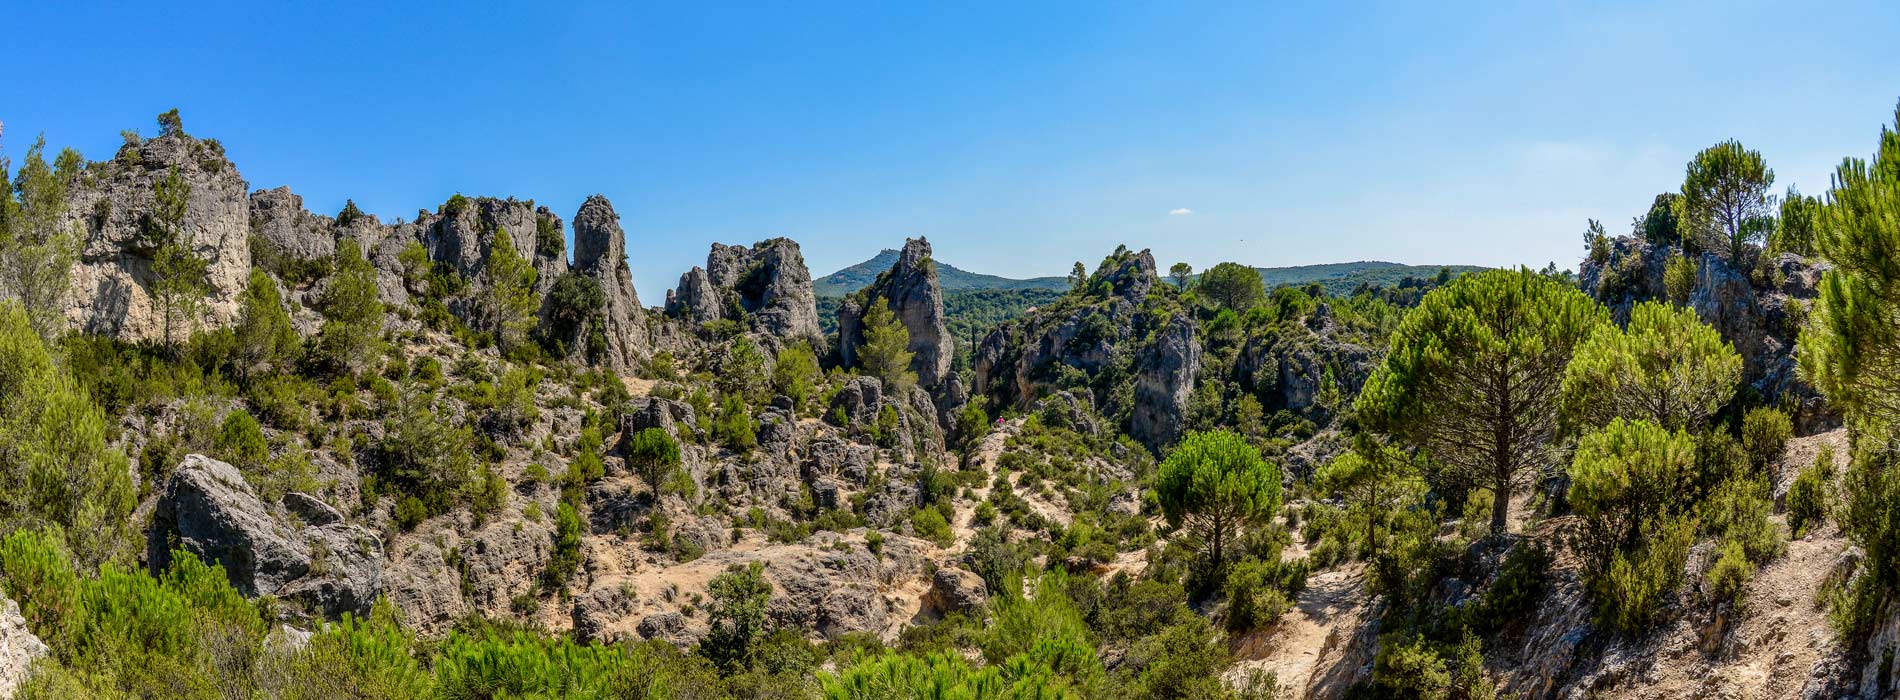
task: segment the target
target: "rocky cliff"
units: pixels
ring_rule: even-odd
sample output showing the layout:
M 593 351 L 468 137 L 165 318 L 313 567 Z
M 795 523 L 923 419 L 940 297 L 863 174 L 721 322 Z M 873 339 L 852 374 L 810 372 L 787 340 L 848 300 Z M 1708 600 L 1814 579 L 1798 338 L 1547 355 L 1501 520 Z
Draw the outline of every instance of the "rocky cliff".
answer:
M 202 282 L 207 290 L 200 319 L 173 313 L 173 337 L 182 339 L 192 324 L 215 328 L 230 322 L 237 315 L 237 299 L 251 269 L 247 185 L 218 142 L 194 138 L 178 130 L 150 139 L 128 141 L 110 161 L 90 163 L 69 185 L 68 224 L 85 233 L 78 264 L 73 268 L 66 315 L 76 329 L 134 340 L 157 340 L 166 332 L 166 318 L 157 297 L 157 273 L 153 265 L 166 227 L 159 211 L 159 181 L 175 174 L 190 194 L 176 236 L 190 251 L 207 262 Z

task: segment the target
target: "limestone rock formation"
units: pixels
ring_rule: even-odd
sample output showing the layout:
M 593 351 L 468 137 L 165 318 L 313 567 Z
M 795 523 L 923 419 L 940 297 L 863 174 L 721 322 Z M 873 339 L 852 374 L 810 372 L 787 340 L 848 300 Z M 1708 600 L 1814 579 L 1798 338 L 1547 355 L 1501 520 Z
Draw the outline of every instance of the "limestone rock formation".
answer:
M 49 648 L 31 632 L 16 602 L 0 594 L 0 700 L 8 700 L 13 697 L 16 689 L 27 679 L 37 661 L 50 653 Z
M 1685 303 L 1706 323 L 1718 330 L 1744 360 L 1743 380 L 1769 402 L 1792 405 L 1797 431 L 1808 435 L 1840 425 L 1839 417 L 1827 410 L 1817 391 L 1800 379 L 1794 354 L 1799 322 L 1816 297 L 1819 278 L 1826 264 L 1787 253 L 1770 260 L 1756 260 L 1765 253 L 1750 247 L 1740 267 L 1718 254 L 1705 252 L 1695 259 L 1696 277 Z M 1583 290 L 1610 308 L 1617 323 L 1627 322 L 1630 310 L 1636 302 L 1666 298 L 1663 269 L 1678 247 L 1654 244 L 1632 236 L 1610 238 L 1608 259 L 1601 261 L 1586 259 L 1580 267 L 1579 284 Z
M 743 323 L 746 331 L 759 334 L 779 345 L 804 340 L 820 353 L 827 346 L 819 327 L 811 278 L 797 243 L 787 238 L 774 238 L 748 246 L 713 244 L 705 269 L 696 267 L 682 275 L 678 288 L 669 292 L 666 307 L 668 315 L 700 323 L 725 319 Z
M 1086 296 L 1069 297 L 1025 317 L 999 326 L 980 343 L 974 361 L 973 393 L 987 396 L 993 405 L 1026 408 L 1042 396 L 1058 390 L 1063 375 L 1077 372 L 1091 378 L 1131 357 L 1132 343 L 1156 329 L 1141 326 L 1139 309 L 1156 282 L 1152 255 L 1147 251 L 1134 252 L 1123 249 L 1108 257 L 1090 280 Z
M 839 312 L 839 354 L 845 366 L 854 366 L 856 350 L 863 343 L 862 319 L 871 304 L 886 304 L 909 333 L 908 350 L 913 353 L 911 367 L 924 387 L 937 387 L 948 375 L 953 353 L 953 342 L 945 322 L 942 292 L 937 269 L 931 257 L 931 248 L 926 238 L 908 239 L 891 270 L 880 274 L 874 282 L 844 301 Z
M 586 200 L 574 218 L 574 249 L 573 272 L 591 280 L 601 290 L 604 304 L 593 319 L 573 327 L 576 336 L 564 339 L 573 347 L 589 349 L 593 353 L 594 336 L 598 334 L 599 356 L 590 358 L 595 363 L 619 370 L 631 369 L 648 342 L 644 314 L 633 285 L 625 251 L 625 234 L 619 223 L 619 216 L 608 199 L 600 195 L 593 195 Z M 543 313 L 543 325 L 546 329 L 553 319 Z
M 1201 366 L 1201 348 L 1192 321 L 1184 315 L 1176 314 L 1161 330 L 1149 346 L 1144 349 L 1137 363 L 1134 405 L 1130 423 L 1130 435 L 1151 449 L 1158 451 L 1176 441 L 1180 436 L 1185 419 L 1186 408 Z
M 155 274 L 152 263 L 159 247 L 153 223 L 158 182 L 175 170 L 190 190 L 181 233 L 191 242 L 190 250 L 207 262 L 201 327 L 220 327 L 236 319 L 239 295 L 246 283 L 252 262 L 247 240 L 250 234 L 247 185 L 215 141 L 200 140 L 181 133 L 171 133 L 123 146 L 113 160 L 91 165 L 70 184 L 67 223 L 83 231 L 84 243 L 73 272 L 64 314 L 76 329 L 131 340 L 158 340 L 164 334 L 165 316 L 155 297 Z M 181 319 L 174 319 L 174 338 L 181 338 Z
M 314 518 L 328 522 L 300 526 L 261 500 L 234 466 L 198 454 L 188 455 L 166 484 L 156 506 L 148 536 L 147 562 L 156 573 L 168 568 L 174 547 L 223 565 L 234 587 L 247 596 L 272 595 L 304 602 L 328 615 L 366 612 L 381 589 L 383 554 L 380 539 L 367 529 L 341 522 L 341 516 Z M 312 508 L 300 500 L 299 510 Z

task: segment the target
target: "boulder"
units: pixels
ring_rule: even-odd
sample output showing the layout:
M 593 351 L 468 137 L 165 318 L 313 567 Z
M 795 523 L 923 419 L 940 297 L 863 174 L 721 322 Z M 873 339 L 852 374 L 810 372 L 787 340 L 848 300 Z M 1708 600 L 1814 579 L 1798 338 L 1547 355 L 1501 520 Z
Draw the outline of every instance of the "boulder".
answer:
M 188 455 L 165 486 L 154 511 L 148 537 L 147 561 L 155 574 L 169 567 L 174 547 L 223 566 L 233 586 L 245 596 L 272 595 L 301 602 L 327 615 L 366 612 L 382 589 L 383 553 L 380 538 L 365 528 L 342 522 L 340 514 L 313 498 L 297 493 L 281 514 L 259 498 L 234 466 L 200 455 Z M 289 510 L 316 514 L 304 522 L 324 521 L 301 527 L 292 525 Z
M 247 596 L 274 594 L 309 571 L 310 552 L 297 530 L 275 519 L 235 466 L 194 453 L 187 456 L 166 484 L 155 511 L 148 541 L 148 563 L 156 575 L 169 568 L 173 547 L 194 553 L 202 559 L 223 565 L 235 589 Z
M 941 566 L 933 576 L 932 583 L 923 600 L 924 608 L 940 615 L 959 613 L 970 615 L 980 615 L 989 601 L 984 579 L 969 570 L 952 566 Z
M 49 654 L 50 649 L 31 632 L 16 602 L 0 594 L 0 700 L 13 698 L 16 688 L 28 678 L 37 662 Z
M 872 305 L 885 303 L 909 333 L 908 350 L 913 353 L 910 369 L 917 374 L 919 383 L 926 387 L 936 387 L 948 377 L 955 343 L 945 323 L 942 292 L 937 269 L 931 257 L 931 247 L 925 238 L 907 240 L 892 268 L 882 274 L 870 285 L 855 293 L 841 305 L 839 316 L 839 351 L 843 365 L 852 366 L 859 346 L 863 344 L 862 319 Z

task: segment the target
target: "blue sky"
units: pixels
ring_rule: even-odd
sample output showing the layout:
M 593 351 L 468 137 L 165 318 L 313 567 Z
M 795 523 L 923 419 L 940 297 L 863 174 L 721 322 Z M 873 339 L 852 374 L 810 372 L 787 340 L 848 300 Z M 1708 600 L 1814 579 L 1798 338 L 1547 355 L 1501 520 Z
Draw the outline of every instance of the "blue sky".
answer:
M 194 135 L 218 137 L 254 189 L 290 185 L 313 210 L 334 213 L 348 197 L 389 221 L 457 193 L 534 198 L 567 217 L 593 192 L 612 198 L 629 233 L 629 256 L 643 301 L 652 305 L 712 244 L 790 235 L 819 275 L 924 234 L 940 259 L 966 269 L 1016 276 L 1063 275 L 1075 259 L 1093 263 L 1118 244 L 1154 249 L 1158 261 L 1274 265 L 1377 259 L 1414 263 L 1575 265 L 1587 217 L 1621 232 L 1656 193 L 1678 186 L 1684 162 L 1698 149 L 1731 136 L 1764 153 L 1784 184 L 1819 193 L 1840 157 L 1867 154 L 1900 95 L 1900 3 L 1840 2 L 1819 13 L 1785 3 L 1341 3 L 1352 10 L 1259 3 L 761 3 L 594 4 L 206 3 L 189 7 L 5 1 L 0 6 L 6 44 L 5 152 L 18 158 L 36 131 L 99 160 L 110 155 L 125 127 L 154 133 L 153 115 L 176 105 Z

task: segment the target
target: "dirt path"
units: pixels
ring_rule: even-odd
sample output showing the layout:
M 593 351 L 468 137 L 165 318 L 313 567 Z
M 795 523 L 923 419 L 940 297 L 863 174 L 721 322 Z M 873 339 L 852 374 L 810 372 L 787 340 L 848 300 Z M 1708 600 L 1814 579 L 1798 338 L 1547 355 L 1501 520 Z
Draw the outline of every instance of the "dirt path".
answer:
M 1272 672 L 1289 700 L 1304 700 L 1328 668 L 1343 655 L 1345 643 L 1360 626 L 1366 611 L 1366 597 L 1363 566 L 1354 565 L 1319 573 L 1309 578 L 1306 586 L 1295 598 L 1294 607 L 1270 628 L 1243 636 L 1236 641 L 1235 655 L 1239 661 L 1227 680 L 1237 685 L 1253 672 Z

